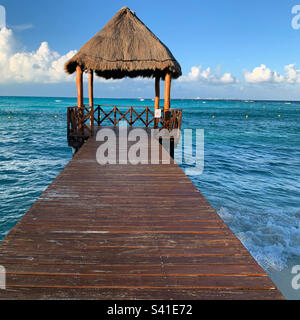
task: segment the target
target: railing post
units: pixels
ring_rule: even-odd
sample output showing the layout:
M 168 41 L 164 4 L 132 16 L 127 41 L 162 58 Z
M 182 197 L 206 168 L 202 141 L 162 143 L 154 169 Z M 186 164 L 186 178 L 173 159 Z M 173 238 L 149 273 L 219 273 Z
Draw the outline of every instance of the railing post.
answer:
M 148 107 L 146 107 L 146 127 L 148 127 Z
M 179 130 L 181 130 L 181 126 L 182 116 L 182 110 L 180 110 L 179 113 L 178 126 Z
M 117 117 L 116 111 L 117 107 L 115 105 L 114 107 L 114 126 L 116 126 L 116 115 Z
M 67 108 L 67 137 L 69 140 L 70 132 L 70 110 L 71 109 Z
M 100 105 L 98 106 L 97 117 L 97 125 L 100 126 L 100 120 L 101 122 L 100 117 Z
M 132 120 L 133 112 L 133 108 L 131 105 L 130 110 L 130 125 L 132 128 Z

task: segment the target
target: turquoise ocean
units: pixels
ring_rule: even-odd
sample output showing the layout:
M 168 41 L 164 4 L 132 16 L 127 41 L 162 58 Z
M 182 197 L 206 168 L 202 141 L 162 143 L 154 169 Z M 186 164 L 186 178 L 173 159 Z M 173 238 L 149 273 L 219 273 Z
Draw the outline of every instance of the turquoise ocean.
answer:
M 284 101 L 196 100 L 172 100 L 172 107 L 183 109 L 183 129 L 204 129 L 205 162 L 203 174 L 199 175 L 189 176 L 195 185 L 268 274 L 284 295 L 290 299 L 300 299 L 300 291 L 292 288 L 291 281 L 294 276 L 291 272 L 292 265 L 300 265 L 300 102 Z M 64 167 L 72 157 L 72 149 L 67 145 L 66 134 L 66 107 L 76 105 L 76 100 L 70 98 L 0 97 L 0 242 L 26 212 L 33 203 Z M 152 106 L 154 102 L 150 99 L 95 99 L 95 104 Z

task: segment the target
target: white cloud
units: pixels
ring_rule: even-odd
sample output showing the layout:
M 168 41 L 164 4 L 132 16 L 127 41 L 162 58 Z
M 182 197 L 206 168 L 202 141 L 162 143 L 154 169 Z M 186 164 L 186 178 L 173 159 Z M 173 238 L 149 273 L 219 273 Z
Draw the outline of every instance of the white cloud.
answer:
M 287 65 L 284 67 L 285 71 L 285 75 L 280 75 L 277 71 L 273 71 L 265 65 L 261 64 L 260 66 L 255 68 L 251 71 L 246 71 L 244 77 L 245 77 L 245 81 L 249 83 L 289 83 L 291 84 L 300 83 L 300 70 L 295 68 L 295 64 L 291 64 Z
M 180 78 L 179 77 L 179 81 L 186 82 L 196 82 L 210 84 L 231 84 L 236 83 L 238 82 L 236 78 L 230 73 L 227 73 L 221 74 L 218 72 L 212 72 L 210 67 L 205 68 L 204 70 L 202 66 L 193 66 L 190 72 L 185 77 L 185 75 Z
M 11 24 L 9 27 L 17 31 L 23 31 L 28 30 L 34 28 L 33 24 L 23 24 L 19 25 L 15 25 L 11 26 Z
M 286 72 L 286 77 L 285 75 L 286 82 L 291 83 L 300 83 L 300 70 L 295 68 L 295 64 L 291 64 L 284 67 L 284 68 Z
M 18 49 L 18 45 L 16 41 L 12 30 L 7 28 L 0 29 L 0 72 L 1 74 L 0 83 L 57 83 L 69 81 L 74 81 L 74 77 L 67 75 L 64 71 L 64 63 L 73 56 L 77 52 L 74 50 L 70 51 L 66 54 L 62 55 L 50 49 L 48 42 L 42 42 L 39 48 L 35 51 L 30 52 Z M 210 84 L 231 84 L 237 82 L 236 78 L 230 73 L 226 73 L 222 74 L 218 71 L 212 72 L 210 68 L 203 69 L 201 65 L 198 67 L 194 66 L 188 75 L 182 76 L 178 81 L 187 82 L 198 82 Z M 107 80 L 96 77 L 95 81 L 109 83 L 114 81 L 118 82 L 123 80 Z M 140 78 L 136 78 L 136 81 L 140 81 L 147 83 L 149 79 Z
M 64 71 L 64 63 L 76 53 L 76 50 L 72 50 L 63 55 L 50 49 L 48 42 L 42 42 L 37 50 L 33 51 L 28 51 L 19 49 L 20 47 L 15 38 L 12 30 L 4 27 L 0 31 L 0 83 L 58 83 L 74 81 L 74 76 L 67 75 Z M 245 70 L 244 78 L 246 83 L 268 83 L 295 84 L 300 83 L 300 69 L 296 69 L 295 64 L 289 64 L 284 67 L 285 73 L 281 74 L 268 68 L 264 63 L 250 71 Z M 221 73 L 219 69 L 212 71 L 210 67 L 204 68 L 201 66 L 193 66 L 188 74 L 179 78 L 178 81 L 182 83 L 189 83 L 213 85 L 222 85 L 239 83 L 239 80 L 234 77 L 231 73 Z M 121 82 L 124 80 L 107 80 L 96 77 L 94 81 L 107 83 L 116 82 Z M 137 78 L 136 81 L 147 85 L 150 80 L 142 78 Z M 31 25 L 22 27 L 31 27 Z
M 27 82 L 48 83 L 55 83 L 65 81 L 73 81 L 73 77 L 67 75 L 64 71 L 64 63 L 73 56 L 77 52 L 73 50 L 64 55 L 62 55 L 50 49 L 47 42 L 42 42 L 38 50 L 30 52 L 17 50 L 17 44 L 12 29 L 2 28 L 0 31 L 0 71 L 1 75 L 0 79 L 0 83 L 23 83 Z
M 77 51 L 73 49 L 64 55 L 62 55 L 50 49 L 48 42 L 42 42 L 37 50 L 30 52 L 18 49 L 20 45 L 15 38 L 12 30 L 5 27 L 0 30 L 0 84 L 4 83 L 8 84 L 13 83 L 50 83 L 75 82 L 74 77 L 65 73 L 64 68 L 65 62 L 71 58 Z M 95 77 L 95 82 L 102 83 L 119 83 L 124 81 L 124 79 L 107 79 Z M 136 81 L 147 83 L 150 79 L 140 78 L 135 78 Z M 87 81 L 88 77 L 84 75 L 84 81 Z M 25 26 L 20 26 L 24 29 Z

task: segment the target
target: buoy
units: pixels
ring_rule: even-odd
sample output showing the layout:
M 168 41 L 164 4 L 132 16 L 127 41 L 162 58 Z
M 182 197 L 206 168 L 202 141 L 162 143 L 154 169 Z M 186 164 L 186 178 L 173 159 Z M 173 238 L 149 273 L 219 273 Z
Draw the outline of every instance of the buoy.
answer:
M 277 116 L 280 117 L 280 115 Z
M 215 118 L 214 114 L 212 117 L 213 118 Z
M 11 116 L 8 116 L 8 119 L 11 119 Z
M 245 118 L 248 118 L 248 115 L 246 115 Z
M 59 116 L 55 115 L 54 114 L 54 118 L 57 118 Z

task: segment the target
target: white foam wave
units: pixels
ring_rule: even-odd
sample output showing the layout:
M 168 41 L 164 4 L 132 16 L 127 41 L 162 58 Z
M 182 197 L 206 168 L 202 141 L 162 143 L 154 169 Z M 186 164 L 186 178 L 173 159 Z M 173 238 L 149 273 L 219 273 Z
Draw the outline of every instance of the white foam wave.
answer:
M 220 216 L 232 230 L 239 239 L 255 259 L 265 270 L 272 269 L 278 271 L 283 270 L 287 265 L 288 260 L 294 256 L 300 256 L 300 231 L 299 212 L 270 212 L 260 213 L 259 218 L 256 214 L 249 212 L 241 212 L 222 207 L 217 211 Z

